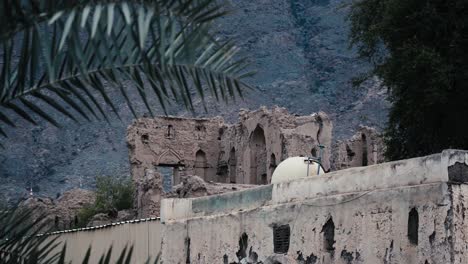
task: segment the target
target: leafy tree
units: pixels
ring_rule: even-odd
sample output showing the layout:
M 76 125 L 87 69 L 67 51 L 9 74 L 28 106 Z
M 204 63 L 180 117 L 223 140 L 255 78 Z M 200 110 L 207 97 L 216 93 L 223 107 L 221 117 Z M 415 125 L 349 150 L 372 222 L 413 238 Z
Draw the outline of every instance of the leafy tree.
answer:
M 79 211 L 78 216 L 78 226 L 85 227 L 93 216 L 99 213 L 105 213 L 111 215 L 115 215 L 118 211 L 133 208 L 134 194 L 134 186 L 131 179 L 116 178 L 109 176 L 100 176 L 96 178 L 96 199 L 94 204 L 86 206 Z
M 468 58 L 468 2 L 464 0 L 416 0 L 412 1 L 400 0 L 360 0 L 352 3 L 349 17 L 351 24 L 351 43 L 357 47 L 361 57 L 369 59 L 374 65 L 371 73 L 380 77 L 389 92 L 389 97 L 392 103 L 385 135 L 385 141 L 387 146 L 386 155 L 391 160 L 431 154 L 449 148 L 468 149 L 468 108 L 466 104 L 468 100 L 468 72 L 467 68 Z
M 236 57 L 238 50 L 231 39 L 220 41 L 211 34 L 210 25 L 227 11 L 223 1 L 213 0 L 50 0 L 2 0 L 0 7 L 0 135 L 7 137 L 5 126 L 14 128 L 21 119 L 36 125 L 40 119 L 59 127 L 60 125 L 51 114 L 52 110 L 77 122 L 103 119 L 108 120 L 107 106 L 119 117 L 115 97 L 110 95 L 109 85 L 120 93 L 135 118 L 137 114 L 128 90 L 133 88 L 143 102 L 151 116 L 155 113 L 149 99 L 156 98 L 164 111 L 170 103 L 183 104 L 189 111 L 194 109 L 192 97 L 197 93 L 204 103 L 208 93 L 218 100 L 227 101 L 231 98 L 241 97 L 247 85 L 242 81 L 253 73 L 246 71 L 248 59 Z M 50 256 L 51 250 L 58 246 L 54 241 L 49 241 L 35 231 L 39 222 L 25 224 L 31 213 L 19 214 L 10 209 L 0 212 L 0 263 L 65 263 L 66 244 L 56 255 Z M 120 257 L 117 263 L 131 263 L 132 248 L 118 253 Z M 111 249 L 102 256 L 100 263 L 110 263 Z M 117 199 L 113 204 L 118 207 L 125 207 L 126 200 Z M 84 257 L 83 263 L 88 263 L 90 251 Z M 123 84 L 132 83 L 130 88 Z
M 95 205 L 100 211 L 110 210 L 120 211 L 119 210 L 131 209 L 133 206 L 134 187 L 131 179 L 118 178 L 107 176 L 101 176 L 96 178 L 96 198 Z

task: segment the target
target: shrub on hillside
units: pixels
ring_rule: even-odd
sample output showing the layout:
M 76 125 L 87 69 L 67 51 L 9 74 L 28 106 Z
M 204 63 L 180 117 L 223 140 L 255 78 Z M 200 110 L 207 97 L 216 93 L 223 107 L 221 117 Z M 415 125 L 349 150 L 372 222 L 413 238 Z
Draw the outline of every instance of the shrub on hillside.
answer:
M 86 225 L 93 216 L 99 213 L 105 213 L 112 217 L 116 217 L 118 211 L 132 208 L 133 204 L 134 188 L 131 179 L 116 178 L 108 176 L 100 176 L 96 178 L 96 199 L 93 205 L 83 207 L 78 214 L 78 225 L 82 227 Z

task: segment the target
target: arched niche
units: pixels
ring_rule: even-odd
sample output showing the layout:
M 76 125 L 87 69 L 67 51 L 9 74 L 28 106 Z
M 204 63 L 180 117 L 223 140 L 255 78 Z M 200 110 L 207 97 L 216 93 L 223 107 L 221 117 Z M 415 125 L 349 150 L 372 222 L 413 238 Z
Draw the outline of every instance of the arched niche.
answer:
M 237 161 L 235 148 L 233 147 L 230 152 L 229 157 L 229 162 L 228 160 L 229 166 L 229 175 L 230 183 L 236 183 L 237 171 L 236 173 L 237 165 Z
M 252 133 L 250 137 L 250 184 L 267 184 L 267 160 L 266 143 L 264 131 L 261 127 L 257 125 L 256 129 Z
M 207 160 L 205 152 L 200 149 L 200 150 L 197 151 L 195 157 L 195 175 L 197 175 L 207 181 L 206 176 Z

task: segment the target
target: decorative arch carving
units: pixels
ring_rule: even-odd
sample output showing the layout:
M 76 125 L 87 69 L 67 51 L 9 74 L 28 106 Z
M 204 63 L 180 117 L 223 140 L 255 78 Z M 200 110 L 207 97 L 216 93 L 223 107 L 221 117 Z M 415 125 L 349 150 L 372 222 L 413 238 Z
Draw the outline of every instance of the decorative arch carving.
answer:
M 159 157 L 157 161 L 157 165 L 161 164 L 172 165 L 179 165 L 183 160 L 182 156 L 174 150 L 170 148 L 163 151 L 163 152 Z

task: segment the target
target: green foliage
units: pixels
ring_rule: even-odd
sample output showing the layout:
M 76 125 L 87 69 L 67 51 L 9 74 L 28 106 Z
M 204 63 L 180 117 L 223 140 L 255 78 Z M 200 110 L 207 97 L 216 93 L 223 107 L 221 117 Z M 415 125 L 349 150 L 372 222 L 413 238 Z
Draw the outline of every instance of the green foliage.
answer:
M 156 99 L 164 110 L 171 103 L 180 104 L 193 111 L 194 107 L 192 97 L 197 93 L 204 103 L 208 93 L 218 100 L 227 101 L 242 95 L 242 90 L 247 86 L 241 81 L 252 73 L 244 72 L 249 63 L 245 58 L 235 59 L 238 49 L 231 40 L 217 40 L 210 32 L 212 21 L 226 13 L 224 2 L 215 0 L 185 0 L 133 1 L 49 0 L 33 1 L 5 0 L 0 11 L 0 56 L 2 60 L 0 68 L 0 135 L 8 136 L 1 126 L 16 127 L 17 120 L 22 119 L 36 125 L 38 117 L 56 126 L 61 126 L 49 112 L 52 110 L 77 122 L 99 119 L 108 119 L 107 111 L 102 105 L 108 106 L 119 118 L 115 97 L 109 95 L 108 85 L 120 93 L 133 114 L 138 117 L 127 89 L 134 89 L 152 116 L 155 107 L 149 101 L 151 97 Z M 126 88 L 128 81 L 133 85 Z
M 99 213 L 94 204 L 90 205 L 87 205 L 82 208 L 78 211 L 77 218 L 78 216 L 78 222 L 76 227 L 86 227 L 89 222 L 93 216 Z
M 103 212 L 110 210 L 114 210 L 118 211 L 120 210 L 131 209 L 133 206 L 133 202 L 134 188 L 131 179 L 116 178 L 108 176 L 101 176 L 96 178 L 96 196 L 95 207 L 98 211 Z
M 4 126 L 15 127 L 20 118 L 37 126 L 39 118 L 57 126 L 61 126 L 50 113 L 52 109 L 76 122 L 104 119 L 108 120 L 106 105 L 118 116 L 118 108 L 105 85 L 109 85 L 121 93 L 134 117 L 138 116 L 128 93 L 129 88 L 135 90 L 152 116 L 154 110 L 149 101 L 151 97 L 156 98 L 164 111 L 170 103 L 181 104 L 193 111 L 193 95 L 198 94 L 204 104 L 207 94 L 218 100 L 227 101 L 231 98 L 242 97 L 246 84 L 242 81 L 253 73 L 244 71 L 249 64 L 245 58 L 235 59 L 238 49 L 230 39 L 219 41 L 210 33 L 213 21 L 226 13 L 224 1 L 212 0 L 105 1 L 101 0 L 3 0 L 0 9 L 0 97 L 0 136 L 7 137 Z M 38 236 L 37 230 L 43 230 L 39 219 L 32 223 L 28 222 L 34 214 L 10 209 L 0 211 L 0 263 L 65 263 L 66 245 L 60 245 L 53 240 L 46 240 L 47 236 Z M 115 210 L 129 207 L 132 192 L 127 187 L 119 185 L 115 188 L 106 188 L 102 193 L 103 197 L 111 198 L 110 202 L 99 199 L 97 209 L 112 206 Z M 130 247 L 119 253 L 118 263 L 130 263 L 134 248 Z M 101 257 L 100 263 L 110 263 L 111 249 Z M 83 264 L 88 263 L 91 252 L 91 247 L 83 258 Z M 87 208 L 82 215 L 90 215 L 97 208 Z M 50 256 L 50 251 L 57 247 L 62 247 L 56 255 Z M 134 86 L 128 87 L 123 84 L 129 81 Z
M 417 0 L 413 1 L 399 0 L 360 0 L 352 4 L 349 18 L 351 22 L 351 43 L 357 47 L 361 57 L 369 59 L 374 65 L 372 73 L 380 77 L 388 90 L 392 105 L 385 136 L 387 158 L 394 160 L 435 153 L 448 148 L 468 149 L 468 124 L 466 103 L 468 99 L 468 73 L 467 68 L 468 56 L 468 3 L 463 0 Z
M 100 176 L 96 178 L 96 199 L 94 204 L 83 207 L 78 213 L 78 227 L 85 227 L 94 215 L 101 213 L 112 215 L 117 213 L 118 211 L 133 208 L 134 198 L 134 187 L 131 179 L 116 178 L 108 176 Z

